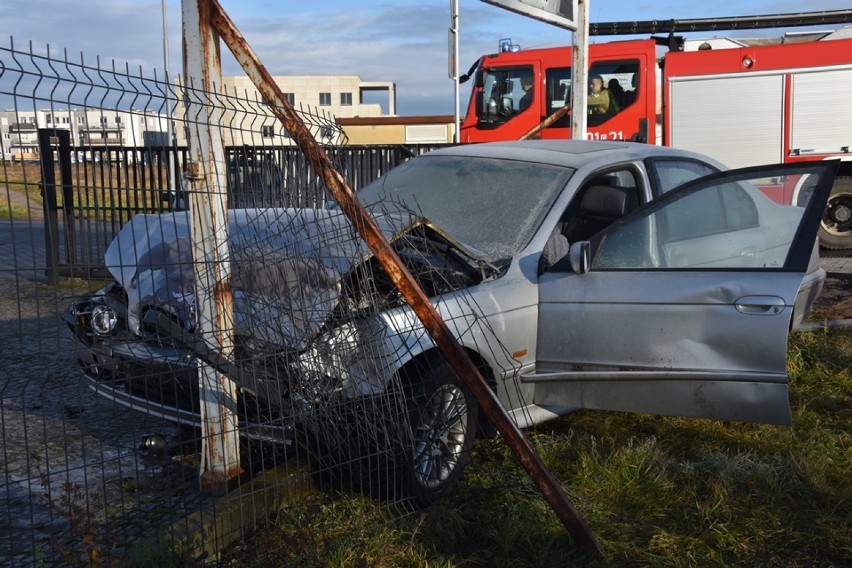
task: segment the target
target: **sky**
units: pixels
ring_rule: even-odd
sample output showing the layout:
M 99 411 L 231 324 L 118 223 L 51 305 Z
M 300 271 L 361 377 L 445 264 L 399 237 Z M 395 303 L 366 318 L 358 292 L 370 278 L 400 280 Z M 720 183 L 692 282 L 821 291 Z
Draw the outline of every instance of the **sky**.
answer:
M 454 114 L 454 83 L 448 76 L 448 29 L 450 25 L 450 1 L 442 0 L 396 1 L 378 0 L 218 0 L 272 75 L 356 75 L 365 81 L 394 81 L 397 86 L 397 114 L 404 116 Z M 123 69 L 125 62 L 151 76 L 156 68 L 159 77 L 163 77 L 164 59 L 162 4 L 161 0 L 28 0 L 24 2 L 3 2 L 0 6 L 0 27 L 11 37 L 17 50 L 31 42 L 34 52 L 64 53 L 93 62 L 98 56 L 102 66 L 113 60 Z M 571 31 L 528 18 L 478 0 L 459 0 L 460 70 L 464 73 L 483 54 L 497 51 L 499 39 L 509 38 L 523 49 L 571 44 Z M 790 0 L 688 2 L 668 0 L 588 0 L 590 22 L 719 17 L 849 9 L 849 0 L 813 0 L 806 4 Z M 165 0 L 170 75 L 182 74 L 181 41 L 181 1 Z M 223 46 L 223 75 L 241 74 L 239 66 Z M 735 34 L 719 33 L 730 37 L 780 35 L 774 29 Z M 470 88 L 462 84 L 461 105 L 463 113 Z M 590 37 L 590 44 L 616 38 Z M 710 37 L 707 33 L 690 37 Z

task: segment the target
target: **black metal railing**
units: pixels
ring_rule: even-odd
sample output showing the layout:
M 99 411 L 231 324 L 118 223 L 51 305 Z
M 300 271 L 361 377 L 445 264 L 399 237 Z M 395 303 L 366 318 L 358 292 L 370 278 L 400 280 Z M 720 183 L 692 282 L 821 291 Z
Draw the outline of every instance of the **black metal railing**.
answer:
M 187 158 L 187 148 L 174 146 L 114 147 L 72 146 L 68 130 L 40 128 L 39 133 L 45 225 L 46 275 L 51 283 L 61 276 L 95 276 L 104 274 L 103 255 L 110 242 L 125 223 L 135 214 L 154 213 L 185 209 L 188 202 L 183 192 L 182 174 Z M 294 146 L 231 146 L 225 148 L 226 162 L 223 166 L 227 181 L 226 189 L 230 208 L 279 207 L 312 208 L 324 207 L 330 198 L 300 150 Z M 443 145 L 377 145 L 373 146 L 340 146 L 327 148 L 331 159 L 356 191 L 406 160 Z

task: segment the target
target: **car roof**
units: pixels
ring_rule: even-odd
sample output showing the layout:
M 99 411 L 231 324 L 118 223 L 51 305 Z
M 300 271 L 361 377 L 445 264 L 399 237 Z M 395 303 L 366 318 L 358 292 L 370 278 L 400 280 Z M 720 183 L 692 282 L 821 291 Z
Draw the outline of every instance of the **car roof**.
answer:
M 547 164 L 566 166 L 578 169 L 583 166 L 594 166 L 598 163 L 610 163 L 654 157 L 667 158 L 665 157 L 699 160 L 713 165 L 722 169 L 726 169 L 724 165 L 707 156 L 693 152 L 660 146 L 641 143 L 617 141 L 551 140 L 525 140 L 458 145 L 433 151 L 429 155 L 448 155 L 478 157 L 485 157 L 536 162 Z

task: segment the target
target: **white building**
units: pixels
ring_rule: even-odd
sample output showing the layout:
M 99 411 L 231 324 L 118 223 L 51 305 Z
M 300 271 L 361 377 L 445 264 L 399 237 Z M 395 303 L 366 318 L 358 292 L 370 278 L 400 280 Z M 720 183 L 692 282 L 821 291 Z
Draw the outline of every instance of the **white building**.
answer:
M 357 76 L 274 76 L 273 79 L 294 108 L 311 107 L 337 118 L 396 116 L 396 85 L 392 82 L 364 82 Z M 256 101 L 260 96 L 252 81 L 246 76 L 224 76 L 222 82 L 226 93 L 233 93 L 238 97 Z M 386 109 L 380 103 L 364 103 L 365 94 L 369 92 L 385 92 L 387 96 Z
M 53 108 L 33 111 L 25 110 L 0 110 L 0 150 L 4 159 L 36 159 L 38 155 L 38 129 L 47 128 L 63 129 L 71 131 L 71 142 L 73 146 L 83 146 L 97 149 L 164 145 L 168 144 L 166 116 L 152 112 L 132 109 L 127 111 L 66 109 Z
M 144 110 L 124 110 L 65 108 L 53 108 L 37 110 L 0 110 L 0 150 L 4 159 L 36 159 L 38 155 L 38 128 L 70 129 L 72 145 L 96 150 L 170 145 L 166 115 Z M 362 119 L 396 117 L 396 85 L 392 82 L 366 82 L 355 76 L 275 76 L 274 80 L 294 108 L 301 113 L 315 137 L 326 142 L 337 143 L 333 132 L 338 129 L 335 119 Z M 221 92 L 214 98 L 205 94 L 221 112 L 219 120 L 225 145 L 287 145 L 292 143 L 279 121 L 270 111 L 248 76 L 225 76 L 222 81 Z M 173 125 L 176 144 L 186 145 L 186 129 L 193 121 L 184 119 L 184 107 L 179 103 Z M 365 102 L 371 92 L 387 97 L 381 102 Z

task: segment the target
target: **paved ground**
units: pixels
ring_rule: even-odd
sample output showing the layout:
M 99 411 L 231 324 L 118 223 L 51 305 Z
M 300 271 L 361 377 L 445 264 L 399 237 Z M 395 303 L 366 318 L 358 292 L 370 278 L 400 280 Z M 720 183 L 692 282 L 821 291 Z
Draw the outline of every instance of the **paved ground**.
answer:
M 826 256 L 828 255 L 822 257 L 822 267 L 830 274 L 828 275 L 835 274 L 848 275 L 852 274 L 852 256 Z

